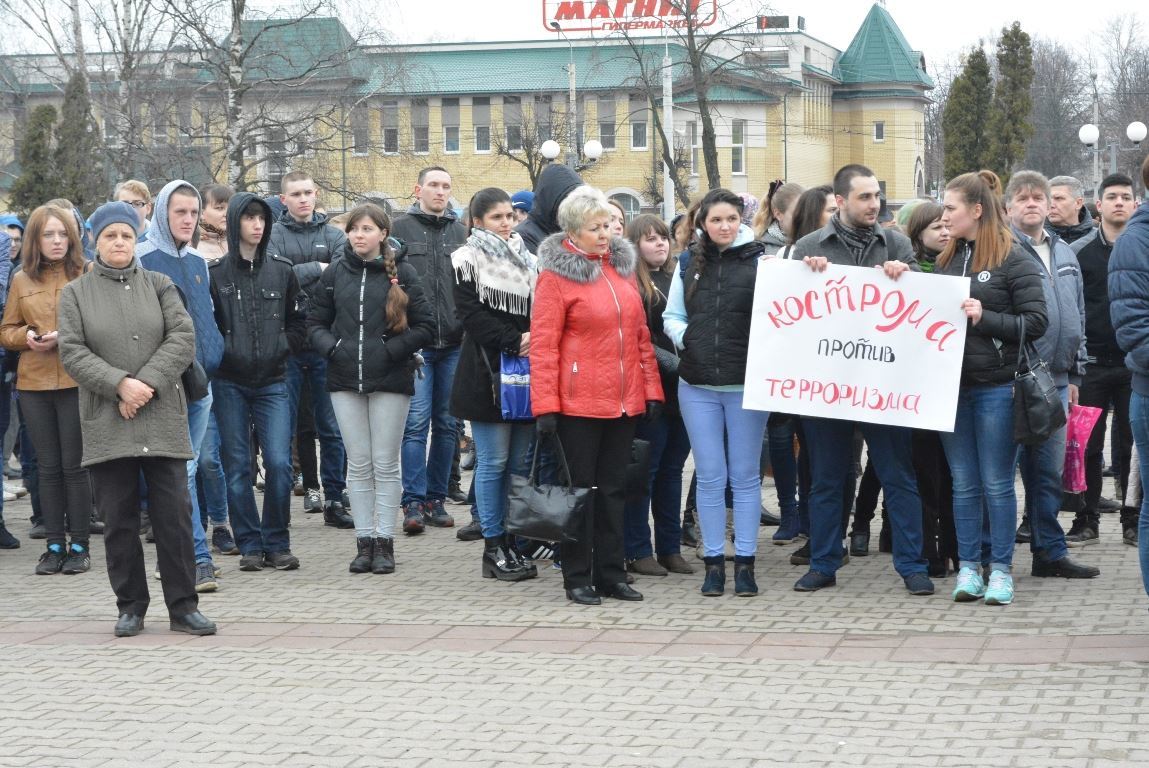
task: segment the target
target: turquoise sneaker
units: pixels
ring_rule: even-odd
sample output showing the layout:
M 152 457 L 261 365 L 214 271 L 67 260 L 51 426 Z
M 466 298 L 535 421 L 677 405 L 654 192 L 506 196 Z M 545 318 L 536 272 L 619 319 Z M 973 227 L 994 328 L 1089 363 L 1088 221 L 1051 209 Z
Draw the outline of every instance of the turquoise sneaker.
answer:
M 954 602 L 967 602 L 981 599 L 985 594 L 985 585 L 980 575 L 975 568 L 963 567 L 956 576 L 956 584 L 953 593 Z
M 1007 605 L 1012 602 L 1014 594 L 1013 582 L 1011 574 L 996 570 L 991 573 L 988 587 L 985 591 L 985 605 Z

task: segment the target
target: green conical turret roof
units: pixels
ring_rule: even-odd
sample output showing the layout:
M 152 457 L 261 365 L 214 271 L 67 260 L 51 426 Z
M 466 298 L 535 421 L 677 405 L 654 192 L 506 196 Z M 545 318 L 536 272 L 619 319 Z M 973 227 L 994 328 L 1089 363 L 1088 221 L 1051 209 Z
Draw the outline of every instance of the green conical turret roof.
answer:
M 924 70 L 924 63 L 921 55 L 913 50 L 890 15 L 882 5 L 876 3 L 872 7 L 847 49 L 839 58 L 834 67 L 834 74 L 845 84 L 908 83 L 932 89 L 933 83 Z

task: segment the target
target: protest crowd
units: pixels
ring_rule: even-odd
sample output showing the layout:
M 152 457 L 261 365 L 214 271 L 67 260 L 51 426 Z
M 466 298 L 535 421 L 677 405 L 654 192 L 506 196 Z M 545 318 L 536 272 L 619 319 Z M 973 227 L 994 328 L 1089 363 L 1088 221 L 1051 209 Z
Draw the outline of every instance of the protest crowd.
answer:
M 872 170 L 847 164 L 825 185 L 808 189 L 778 180 L 762 198 L 713 188 L 673 221 L 626 212 L 565 165 L 549 164 L 533 190 L 482 189 L 455 211 L 450 170 L 436 166 L 419 171 L 411 207 L 396 217 L 368 201 L 330 220 L 322 209 L 318 182 L 305 172 L 288 172 L 272 197 L 173 180 L 157 191 L 128 179 L 86 221 L 68 200 L 51 200 L 26 218 L 0 217 L 0 285 L 4 289 L 0 433 L 11 430 L 33 511 L 31 537 L 45 543 L 29 568 L 42 575 L 82 575 L 91 569 L 91 538 L 100 534 L 117 606 L 116 636 L 139 634 L 158 577 L 172 631 L 212 635 L 217 626 L 199 610 L 199 596 L 223 588 L 222 564 L 241 572 L 300 569 L 290 543 L 293 498 L 343 535 L 351 574 L 393 574 L 403 538 L 447 527 L 475 546 L 476 576 L 507 583 L 531 580 L 543 567 L 561 570 L 565 596 L 575 605 L 644 600 L 638 579 L 683 574 L 706 596 L 759 594 L 755 562 L 760 541 L 793 548 L 791 563 L 809 566 L 792 589 L 810 592 L 833 587 L 848 559 L 887 551 L 908 593 L 928 597 L 942 578 L 953 601 L 1003 606 L 1015 601 L 1014 545 L 1030 546 L 1033 577 L 1090 579 L 1100 572 L 1074 553 L 1099 540 L 1100 514 L 1119 513 L 1124 543 L 1137 548 L 1149 592 L 1149 544 L 1139 530 L 1149 456 L 1149 206 L 1137 206 L 1132 178 L 1116 173 L 1102 180 L 1092 212 L 1078 179 L 1020 170 L 1004 181 L 986 170 L 950 180 L 941 201 L 926 198 L 889 211 Z M 952 431 L 748 408 L 753 335 L 772 331 L 755 312 L 756 283 L 783 261 L 830 277 L 859 266 L 891 286 L 912 272 L 969 282 L 955 315 L 965 327 Z M 895 348 L 825 342 L 824 353 L 858 366 L 894 360 Z M 777 489 L 777 517 L 762 504 L 764 474 Z M 0 518 L 0 549 L 22 547 Z M 155 542 L 156 573 L 145 566 L 144 542 Z M 1064 509 L 1076 514 L 1067 533 L 1057 519 Z M 1030 400 L 1031 384 L 1044 387 L 1045 403 Z M 899 394 L 902 418 L 917 402 Z

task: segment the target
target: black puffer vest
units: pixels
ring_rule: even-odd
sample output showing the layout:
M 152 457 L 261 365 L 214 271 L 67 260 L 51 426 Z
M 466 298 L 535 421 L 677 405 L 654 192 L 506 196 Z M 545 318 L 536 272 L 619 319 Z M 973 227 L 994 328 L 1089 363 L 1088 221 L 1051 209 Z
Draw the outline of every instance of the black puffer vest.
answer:
M 680 259 L 688 324 L 684 337 L 679 374 L 682 380 L 697 386 L 740 385 L 744 383 L 752 313 L 754 290 L 759 258 L 765 253 L 765 246 L 758 240 L 721 251 L 708 250 L 702 254 L 690 251 Z M 703 258 L 707 261 L 697 279 L 689 268 L 691 259 Z M 695 284 L 692 292 L 689 282 Z

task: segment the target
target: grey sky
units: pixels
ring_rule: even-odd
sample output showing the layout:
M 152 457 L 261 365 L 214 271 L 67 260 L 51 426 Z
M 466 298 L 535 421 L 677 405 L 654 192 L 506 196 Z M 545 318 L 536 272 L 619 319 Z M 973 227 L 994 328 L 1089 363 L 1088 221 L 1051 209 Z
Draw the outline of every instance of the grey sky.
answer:
M 1017 20 L 1030 35 L 1056 39 L 1085 51 L 1091 40 L 1097 40 L 1109 19 L 1121 12 L 1116 5 L 1101 6 L 1092 14 L 1087 4 L 1062 0 L 959 0 L 950 3 L 925 0 L 887 0 L 886 6 L 913 47 L 924 52 L 931 67 Z M 433 41 L 474 41 L 542 39 L 552 35 L 543 28 L 541 0 L 393 0 L 388 4 L 386 28 L 394 43 Z M 824 0 L 818 3 L 805 3 L 794 0 L 774 0 L 774 13 L 805 16 L 808 34 L 844 50 L 872 5 L 871 0 Z

